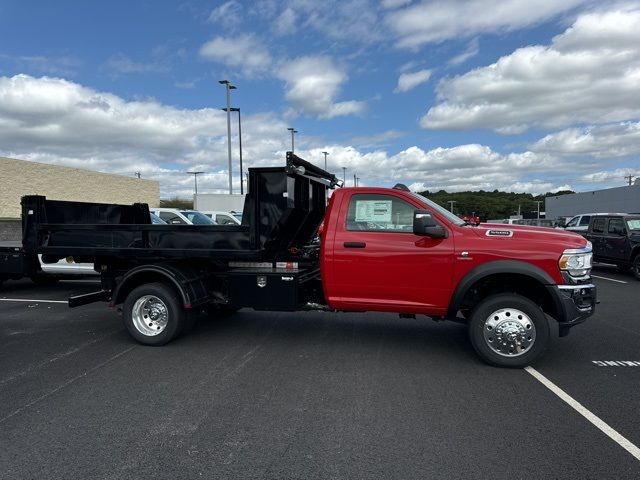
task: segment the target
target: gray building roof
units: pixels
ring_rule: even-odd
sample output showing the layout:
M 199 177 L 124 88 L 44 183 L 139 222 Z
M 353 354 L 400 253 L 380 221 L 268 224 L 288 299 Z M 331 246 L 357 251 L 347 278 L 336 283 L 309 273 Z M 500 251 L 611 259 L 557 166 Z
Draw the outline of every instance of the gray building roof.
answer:
M 549 197 L 545 198 L 545 206 L 546 218 L 553 219 L 564 216 L 571 216 L 583 213 L 613 212 L 636 213 L 640 213 L 640 185 L 628 186 L 564 195 Z

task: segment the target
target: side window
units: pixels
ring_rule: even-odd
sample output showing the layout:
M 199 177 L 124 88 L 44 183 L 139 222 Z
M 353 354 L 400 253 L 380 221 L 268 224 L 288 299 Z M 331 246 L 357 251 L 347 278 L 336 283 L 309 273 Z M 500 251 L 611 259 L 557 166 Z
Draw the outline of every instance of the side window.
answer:
M 232 221 L 228 216 L 220 214 L 217 214 L 215 220 L 217 224 L 224 225 L 233 224 L 236 223 Z
M 413 232 L 413 213 L 415 209 L 413 206 L 400 199 L 389 195 L 369 194 L 356 194 L 351 197 L 347 216 L 346 229 L 350 231 L 359 231 L 408 232 Z
M 604 233 L 605 222 L 605 218 L 601 217 L 599 217 L 594 219 L 592 231 L 594 232 L 592 233 Z
M 622 219 L 618 218 L 613 218 L 609 220 L 608 229 L 608 233 L 613 234 L 623 234 L 624 232 L 624 228 Z
M 586 216 L 582 216 L 580 222 L 580 226 L 588 226 L 591 217 L 588 215 L 584 215 Z
M 185 224 L 186 222 L 174 213 L 172 212 L 160 212 L 159 216 L 166 222 L 169 224 Z
M 578 222 L 580 217 L 574 217 L 566 224 L 565 228 L 568 227 L 573 227 L 577 226 Z

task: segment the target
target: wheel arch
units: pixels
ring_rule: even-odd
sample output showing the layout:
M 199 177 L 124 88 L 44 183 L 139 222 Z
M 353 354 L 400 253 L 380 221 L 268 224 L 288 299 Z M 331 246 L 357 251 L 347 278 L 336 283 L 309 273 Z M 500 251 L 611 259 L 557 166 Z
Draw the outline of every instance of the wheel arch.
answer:
M 545 271 L 534 265 L 522 261 L 502 260 L 484 264 L 474 268 L 460 281 L 452 297 L 447 314 L 448 318 L 455 318 L 459 310 L 468 306 L 473 306 L 487 296 L 498 293 L 507 292 L 519 294 L 532 300 L 542 307 L 543 311 L 553 317 L 557 318 L 559 306 L 548 290 L 547 286 L 557 283 Z
M 155 264 L 153 265 L 141 265 L 127 272 L 118 283 L 112 295 L 111 306 L 122 304 L 129 293 L 139 286 L 150 283 L 162 283 L 172 288 L 178 293 L 184 308 L 189 309 L 204 303 L 208 300 L 208 293 L 202 276 L 190 268 L 164 264 Z

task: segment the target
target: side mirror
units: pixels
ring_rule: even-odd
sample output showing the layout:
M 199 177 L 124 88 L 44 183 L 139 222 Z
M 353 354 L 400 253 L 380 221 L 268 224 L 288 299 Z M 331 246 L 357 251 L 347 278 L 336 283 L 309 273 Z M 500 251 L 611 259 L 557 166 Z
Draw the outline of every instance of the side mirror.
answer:
M 435 238 L 447 238 L 448 234 L 447 230 L 443 226 L 438 224 L 432 216 L 430 212 L 426 210 L 415 210 L 413 217 L 413 233 L 417 235 L 426 235 Z

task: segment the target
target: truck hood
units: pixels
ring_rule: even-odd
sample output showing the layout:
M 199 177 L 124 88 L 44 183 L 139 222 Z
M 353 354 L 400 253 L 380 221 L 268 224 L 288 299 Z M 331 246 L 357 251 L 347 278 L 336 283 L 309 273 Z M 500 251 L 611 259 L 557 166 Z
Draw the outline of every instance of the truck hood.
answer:
M 529 240 L 546 244 L 551 244 L 559 246 L 563 248 L 583 248 L 587 245 L 587 240 L 579 234 L 560 229 L 520 225 L 494 224 L 485 223 L 475 227 L 471 227 L 476 235 L 485 238 L 494 238 L 497 240 L 502 240 L 510 238 L 524 240 Z

